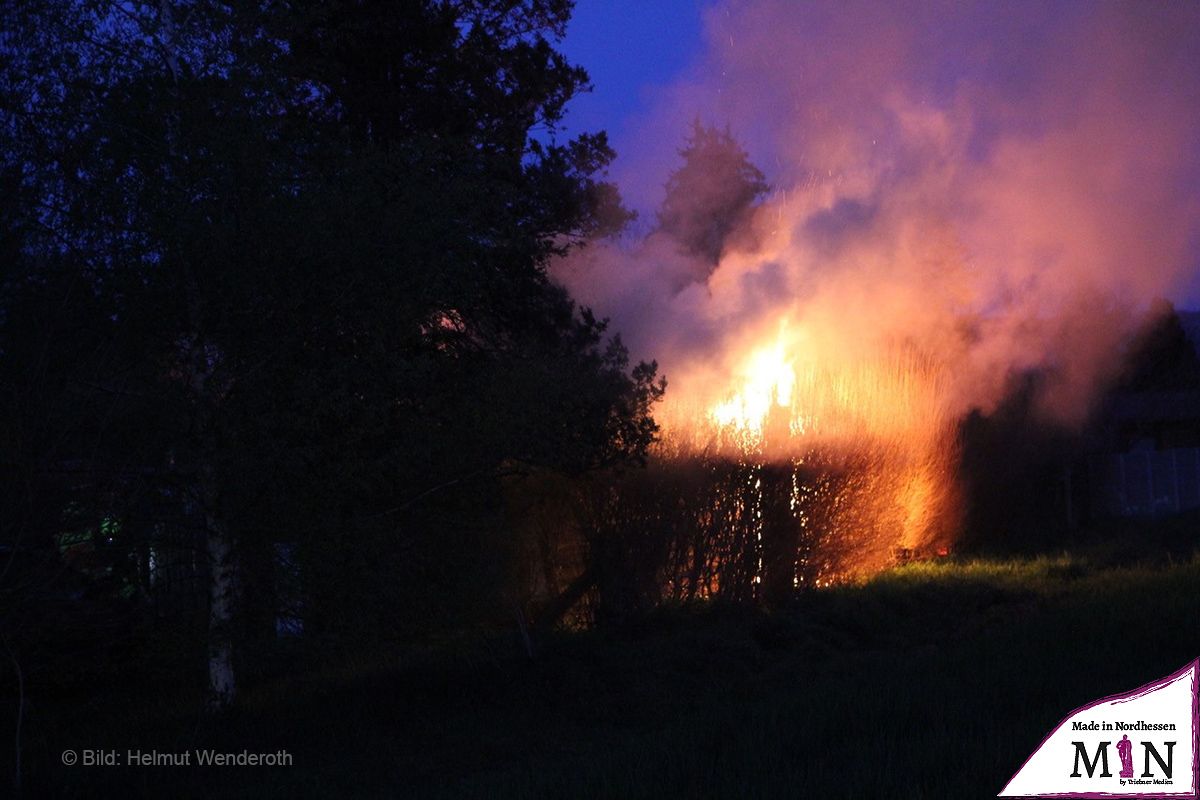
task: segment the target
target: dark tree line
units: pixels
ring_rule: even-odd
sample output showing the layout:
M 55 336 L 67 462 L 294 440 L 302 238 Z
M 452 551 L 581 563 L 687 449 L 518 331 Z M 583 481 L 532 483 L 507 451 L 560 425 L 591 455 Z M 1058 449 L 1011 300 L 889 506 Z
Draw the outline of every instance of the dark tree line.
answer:
M 48 641 L 84 618 L 80 596 L 133 606 L 186 541 L 201 580 L 210 702 L 220 708 L 233 700 L 242 663 L 272 636 L 281 594 L 279 549 L 296 554 L 306 636 L 336 643 L 484 622 L 512 612 L 505 599 L 513 551 L 502 495 L 504 476 L 536 468 L 574 474 L 640 460 L 657 432 L 649 410 L 662 391 L 653 364 L 630 365 L 621 343 L 546 277 L 548 259 L 618 229 L 631 217 L 602 173 L 613 156 L 602 133 L 564 139 L 555 131 L 567 100 L 587 87 L 587 76 L 554 49 L 572 10 L 568 0 L 325 1 L 272 3 L 63 1 L 10 3 L 0 43 L 0 363 L 1 630 L 13 661 L 36 664 Z

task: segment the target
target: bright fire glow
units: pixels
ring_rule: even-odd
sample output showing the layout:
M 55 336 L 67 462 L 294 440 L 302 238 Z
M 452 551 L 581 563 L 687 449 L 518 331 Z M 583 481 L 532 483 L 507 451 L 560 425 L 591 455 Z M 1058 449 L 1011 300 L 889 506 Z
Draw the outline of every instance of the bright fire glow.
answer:
M 720 427 L 752 432 L 761 435 L 770 410 L 774 406 L 789 408 L 792 404 L 796 376 L 795 367 L 789 358 L 781 335 L 780 340 L 751 354 L 745 367 L 741 372 L 742 387 L 726 400 L 715 405 L 711 412 L 712 419 Z
M 797 542 L 792 585 L 827 585 L 830 581 L 873 572 L 908 554 L 930 555 L 947 547 L 955 527 L 953 411 L 948 407 L 945 376 L 936 361 L 907 344 L 868 348 L 859 356 L 835 347 L 821 348 L 802 324 L 784 319 L 762 340 L 751 343 L 729 372 L 732 377 L 705 402 L 677 402 L 662 409 L 668 439 L 689 451 L 743 465 L 746 475 L 744 488 L 724 500 L 738 508 L 751 506 L 756 547 L 774 536 Z M 786 482 L 783 491 L 764 482 Z

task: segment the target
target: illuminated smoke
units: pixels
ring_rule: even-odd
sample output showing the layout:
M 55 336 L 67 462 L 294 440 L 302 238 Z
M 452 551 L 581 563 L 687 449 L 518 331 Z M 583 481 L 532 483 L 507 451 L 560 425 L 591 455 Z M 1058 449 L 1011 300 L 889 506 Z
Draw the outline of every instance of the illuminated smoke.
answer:
M 894 546 L 943 535 L 930 517 L 952 518 L 953 426 L 970 409 L 993 410 L 1016 373 L 1036 369 L 1045 373 L 1038 407 L 1051 421 L 1082 423 L 1100 389 L 1115 373 L 1136 312 L 1156 296 L 1178 296 L 1194 276 L 1200 226 L 1200 9 L 1194 3 L 906 4 L 749 0 L 719 4 L 705 12 L 706 53 L 690 79 L 665 89 L 635 139 L 645 147 L 623 152 L 615 174 L 635 201 L 647 203 L 677 164 L 675 152 L 695 115 L 732 128 L 774 187 L 715 270 L 697 267 L 666 234 L 588 248 L 555 267 L 555 274 L 582 302 L 611 317 L 637 357 L 657 358 L 671 384 L 659 415 L 669 434 L 697 448 L 734 448 L 764 461 L 796 463 L 817 453 L 866 454 L 866 479 L 889 486 L 857 493 L 889 499 L 869 512 Z M 680 289 L 679 275 L 708 275 Z

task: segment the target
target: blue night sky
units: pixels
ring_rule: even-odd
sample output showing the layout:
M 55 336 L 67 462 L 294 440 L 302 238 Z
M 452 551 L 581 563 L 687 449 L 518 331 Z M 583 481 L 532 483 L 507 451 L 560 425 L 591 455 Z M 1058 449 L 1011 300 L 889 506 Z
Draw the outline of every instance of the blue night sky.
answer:
M 665 84 L 682 74 L 697 56 L 701 46 L 701 14 L 705 4 L 687 0 L 579 0 L 562 48 L 571 60 L 587 69 L 595 87 L 592 93 L 574 99 L 569 107 L 566 123 L 571 130 L 606 130 L 615 137 L 623 132 L 622 123 L 628 116 L 646 111 L 646 89 Z
M 711 4 L 686 0 L 579 0 L 561 48 L 572 62 L 587 69 L 594 89 L 573 99 L 567 107 L 563 132 L 569 136 L 584 132 L 606 131 L 618 157 L 609 176 L 621 186 L 625 204 L 639 211 L 643 221 L 650 218 L 660 199 L 661 186 L 685 131 L 682 127 L 659 130 L 648 136 L 646 122 L 661 101 L 661 91 L 693 74 L 703 55 L 703 11 Z

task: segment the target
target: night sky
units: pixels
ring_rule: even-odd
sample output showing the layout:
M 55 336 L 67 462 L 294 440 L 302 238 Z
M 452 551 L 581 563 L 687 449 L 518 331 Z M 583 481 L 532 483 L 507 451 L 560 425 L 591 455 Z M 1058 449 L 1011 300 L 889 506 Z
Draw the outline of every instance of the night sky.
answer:
M 705 5 L 691 0 L 659 0 L 649 3 L 638 0 L 579 0 L 562 48 L 568 57 L 588 70 L 595 88 L 592 93 L 574 99 L 569 107 L 567 125 L 574 130 L 607 129 L 614 138 L 626 144 L 631 118 L 646 112 L 654 87 L 668 83 L 683 73 L 698 57 L 702 42 L 702 11 Z

